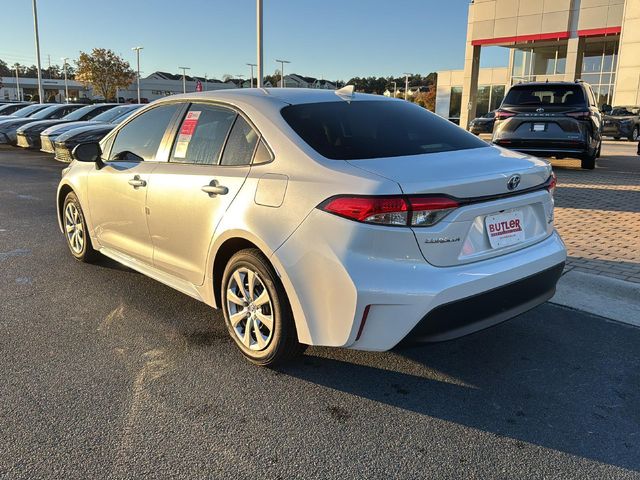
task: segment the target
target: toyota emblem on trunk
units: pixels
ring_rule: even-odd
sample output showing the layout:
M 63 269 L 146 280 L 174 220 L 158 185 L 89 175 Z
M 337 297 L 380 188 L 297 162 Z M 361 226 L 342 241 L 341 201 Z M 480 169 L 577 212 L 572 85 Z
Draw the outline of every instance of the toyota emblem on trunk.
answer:
M 509 178 L 509 179 L 507 183 L 507 186 L 509 190 L 515 190 L 518 186 L 520 183 L 521 179 L 520 175 L 514 175 Z
M 544 108 L 538 108 L 537 107 L 536 112 L 541 113 L 543 113 L 545 111 Z

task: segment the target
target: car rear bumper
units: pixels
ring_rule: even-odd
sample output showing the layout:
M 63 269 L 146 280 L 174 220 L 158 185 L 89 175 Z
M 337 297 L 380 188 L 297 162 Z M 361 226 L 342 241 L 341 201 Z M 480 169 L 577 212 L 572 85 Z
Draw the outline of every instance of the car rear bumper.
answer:
M 410 343 L 421 341 L 426 342 L 432 342 L 453 339 L 495 325 L 518 315 L 548 300 L 554 295 L 556 285 L 564 269 L 564 261 L 550 268 L 516 281 L 479 294 L 438 306 L 424 316 L 409 334 L 405 338 L 405 342 Z
M 565 245 L 555 231 L 541 241 L 516 251 L 476 262 L 448 267 L 436 267 L 424 261 L 412 233 L 406 232 L 411 238 L 404 239 L 399 229 L 380 229 L 381 237 L 372 227 L 333 217 L 323 212 L 313 212 L 298 229 L 272 257 L 291 301 L 300 341 L 314 345 L 339 346 L 362 350 L 382 351 L 391 349 L 404 339 L 433 341 L 454 338 L 491 326 L 521 313 L 547 300 L 553 293 L 566 256 Z M 487 303 L 502 293 L 513 296 L 490 307 Z M 465 310 L 477 302 L 485 304 L 484 310 Z M 449 317 L 447 313 L 463 311 L 465 318 Z M 553 274 L 542 273 L 554 267 Z M 421 331 L 423 327 L 430 333 L 425 336 Z M 370 229 L 362 233 L 356 229 Z M 393 234 L 381 230 L 394 230 Z
M 493 143 L 499 146 L 524 153 L 542 157 L 546 157 L 566 155 L 579 155 L 588 153 L 588 146 L 586 142 L 582 140 L 572 140 L 560 139 L 538 140 L 514 139 L 499 139 L 494 138 Z

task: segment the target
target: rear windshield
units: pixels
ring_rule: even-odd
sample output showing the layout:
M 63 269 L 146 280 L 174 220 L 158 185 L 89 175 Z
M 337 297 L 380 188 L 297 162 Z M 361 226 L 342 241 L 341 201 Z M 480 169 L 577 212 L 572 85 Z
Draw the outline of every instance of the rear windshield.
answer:
M 556 105 L 560 106 L 585 105 L 585 99 L 582 90 L 579 86 L 571 85 L 529 85 L 525 86 L 516 86 L 511 88 L 503 101 L 503 105 L 519 106 L 534 105 Z
M 294 105 L 283 108 L 281 112 L 284 119 L 303 140 L 320 154 L 329 159 L 346 160 L 379 158 L 405 156 L 486 147 L 486 143 L 448 121 L 420 107 L 405 101 L 336 101 Z

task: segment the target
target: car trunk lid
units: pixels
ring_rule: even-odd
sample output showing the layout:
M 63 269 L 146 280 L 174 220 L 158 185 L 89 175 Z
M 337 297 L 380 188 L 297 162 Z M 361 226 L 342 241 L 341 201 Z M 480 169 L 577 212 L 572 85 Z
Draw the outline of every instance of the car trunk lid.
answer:
M 460 206 L 439 222 L 429 227 L 412 227 L 417 241 L 425 260 L 436 266 L 452 266 L 494 257 L 520 249 L 546 238 L 552 231 L 553 207 L 551 197 L 543 187 L 552 172 L 547 162 L 501 148 L 489 147 L 483 148 L 385 159 L 349 160 L 353 165 L 397 182 L 405 195 L 444 195 L 458 200 Z M 501 231 L 510 226 L 519 225 L 519 230 L 505 242 L 499 240 L 513 235 Z M 491 228 L 501 229 L 497 237 L 491 238 Z

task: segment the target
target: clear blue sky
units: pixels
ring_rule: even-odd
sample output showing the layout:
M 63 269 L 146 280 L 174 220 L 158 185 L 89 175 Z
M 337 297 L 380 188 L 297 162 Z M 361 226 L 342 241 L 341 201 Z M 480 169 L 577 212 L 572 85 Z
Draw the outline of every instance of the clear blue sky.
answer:
M 272 73 L 277 68 L 274 58 L 284 58 L 293 62 L 285 71 L 326 78 L 347 80 L 354 76 L 398 76 L 405 72 L 426 74 L 433 71 L 463 67 L 468 0 L 264 0 L 264 49 L 265 73 Z M 133 46 L 142 45 L 141 68 L 143 77 L 156 70 L 178 72 L 177 66 L 190 66 L 192 74 L 220 77 L 225 74 L 248 74 L 247 62 L 255 63 L 255 0 L 38 0 L 42 63 L 45 68 L 50 54 L 52 63 L 61 64 L 60 57 L 77 58 L 78 52 L 98 47 L 111 48 L 135 66 Z M 11 64 L 18 62 L 25 64 L 35 64 L 31 0 L 13 0 L 5 5 L 0 38 L 0 58 Z M 494 47 L 482 51 L 482 66 L 502 66 L 507 64 L 507 50 Z

